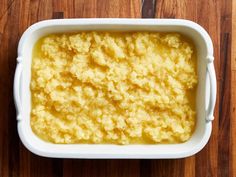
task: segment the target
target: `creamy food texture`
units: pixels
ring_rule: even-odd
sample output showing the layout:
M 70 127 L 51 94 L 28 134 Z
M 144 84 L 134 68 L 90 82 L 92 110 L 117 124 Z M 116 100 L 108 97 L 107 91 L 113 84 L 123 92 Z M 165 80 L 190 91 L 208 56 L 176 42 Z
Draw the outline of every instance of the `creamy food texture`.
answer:
M 31 126 L 34 133 L 44 140 L 54 143 L 97 143 L 130 144 L 178 143 L 187 141 L 193 133 L 195 125 L 195 96 L 197 80 L 196 65 L 196 53 L 192 42 L 181 35 L 176 33 L 134 32 L 81 32 L 72 34 L 57 34 L 44 37 L 37 42 L 33 50 L 31 89 L 32 100 L 31 121 Z

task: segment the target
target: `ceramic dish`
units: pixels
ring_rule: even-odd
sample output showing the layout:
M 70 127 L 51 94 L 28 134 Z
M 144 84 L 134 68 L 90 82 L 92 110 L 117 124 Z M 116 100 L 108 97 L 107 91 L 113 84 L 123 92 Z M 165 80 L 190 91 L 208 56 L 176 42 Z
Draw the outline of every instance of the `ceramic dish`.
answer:
M 17 64 L 14 81 L 14 96 L 17 113 L 18 132 L 21 140 L 26 147 L 32 152 L 38 155 L 47 157 L 68 158 L 151 158 L 155 159 L 168 158 L 181 158 L 193 155 L 199 151 L 205 146 L 209 139 L 211 134 L 213 115 L 216 98 L 216 79 L 213 61 L 213 47 L 212 42 L 208 34 L 202 27 L 195 23 L 187 20 L 175 19 L 61 19 L 59 20 L 50 20 L 39 22 L 31 26 L 25 31 L 20 40 L 18 47 L 18 51 Z M 197 53 L 198 76 L 198 80 L 196 104 L 196 127 L 192 136 L 187 142 L 178 144 L 122 145 L 98 144 L 54 144 L 46 142 L 37 137 L 32 131 L 30 124 L 31 98 L 30 86 L 31 74 L 32 49 L 36 41 L 43 36 L 56 33 L 78 32 L 79 31 L 146 31 L 169 32 L 178 32 L 192 39 L 196 47 Z

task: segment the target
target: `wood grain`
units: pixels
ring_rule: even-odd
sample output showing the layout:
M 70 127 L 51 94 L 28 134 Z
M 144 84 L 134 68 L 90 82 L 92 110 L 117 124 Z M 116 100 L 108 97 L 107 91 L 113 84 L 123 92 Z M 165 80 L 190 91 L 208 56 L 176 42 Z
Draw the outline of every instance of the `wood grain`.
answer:
M 235 168 L 236 160 L 236 131 L 235 127 L 236 123 L 236 47 L 235 49 L 236 43 L 236 0 L 232 1 L 232 25 L 231 41 L 232 39 L 231 46 L 232 46 L 231 51 L 231 104 L 231 110 L 230 128 L 230 152 L 229 161 L 231 162 L 230 167 L 230 176 L 236 177 L 236 166 Z
M 108 0 L 0 0 L 0 113 L 0 177 L 91 177 L 99 176 L 104 177 L 108 176 L 127 177 L 132 176 L 145 177 L 236 177 L 236 110 L 236 27 L 236 0 L 212 0 L 208 1 L 204 0 Z M 13 79 L 16 62 L 16 50 L 19 38 L 27 27 L 40 20 L 56 18 L 86 18 L 84 17 L 93 18 L 91 17 L 144 18 L 182 18 L 191 20 L 196 22 L 203 26 L 208 32 L 213 40 L 218 89 L 216 109 L 212 135 L 210 141 L 204 149 L 196 155 L 188 158 L 175 160 L 85 160 L 53 159 L 40 157 L 31 153 L 23 146 L 18 137 L 16 129 L 16 119 L 12 93 Z

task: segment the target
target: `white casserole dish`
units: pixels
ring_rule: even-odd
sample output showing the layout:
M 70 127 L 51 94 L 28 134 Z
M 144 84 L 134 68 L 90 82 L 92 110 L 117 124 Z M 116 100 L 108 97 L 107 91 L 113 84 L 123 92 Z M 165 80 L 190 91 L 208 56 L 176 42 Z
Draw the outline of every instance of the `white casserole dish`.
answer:
M 213 61 L 213 47 L 212 42 L 208 34 L 202 27 L 195 23 L 187 20 L 173 19 L 62 19 L 58 20 L 48 20 L 37 23 L 31 26 L 25 31 L 20 40 L 18 47 L 18 53 L 17 64 L 14 81 L 14 96 L 17 113 L 18 132 L 21 140 L 26 147 L 32 152 L 38 155 L 47 157 L 68 158 L 151 158 L 155 159 L 168 158 L 181 158 L 193 155 L 202 149 L 208 141 L 211 133 L 214 108 L 216 99 L 216 79 Z M 119 31 L 148 31 L 171 32 L 179 32 L 191 38 L 194 42 L 197 50 L 198 78 L 199 82 L 197 88 L 196 108 L 197 112 L 196 127 L 195 131 L 191 138 L 186 143 L 179 144 L 133 145 L 118 145 L 74 144 L 54 144 L 43 141 L 32 132 L 30 124 L 31 96 L 30 89 L 31 71 L 32 49 L 36 41 L 43 36 L 48 34 L 55 33 L 78 31 L 88 31 L 86 30 Z

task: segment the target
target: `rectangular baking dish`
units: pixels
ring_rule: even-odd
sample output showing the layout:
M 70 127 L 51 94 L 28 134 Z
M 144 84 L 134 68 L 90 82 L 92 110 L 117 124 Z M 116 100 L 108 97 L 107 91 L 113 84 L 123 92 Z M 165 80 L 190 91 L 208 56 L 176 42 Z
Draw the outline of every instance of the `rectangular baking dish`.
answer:
M 59 20 L 48 20 L 39 22 L 31 26 L 25 31 L 20 40 L 18 47 L 18 54 L 14 82 L 14 97 L 17 114 L 17 125 L 20 138 L 24 145 L 32 152 L 40 156 L 62 158 L 137 158 L 154 159 L 181 158 L 193 155 L 199 151 L 205 146 L 209 139 L 211 134 L 213 115 L 216 98 L 216 79 L 213 61 L 213 47 L 211 39 L 205 30 L 197 24 L 191 21 L 179 19 L 61 19 Z M 196 122 L 196 129 L 192 136 L 187 142 L 179 144 L 164 144 L 142 145 L 136 145 L 84 144 L 54 144 L 43 141 L 32 132 L 30 124 L 31 96 L 30 88 L 31 72 L 32 48 L 37 40 L 43 36 L 53 33 L 62 33 L 78 31 L 89 31 L 147 31 L 170 32 L 179 32 L 190 38 L 194 41 L 197 51 L 198 78 L 199 82 L 197 88 L 196 109 L 197 113 Z

